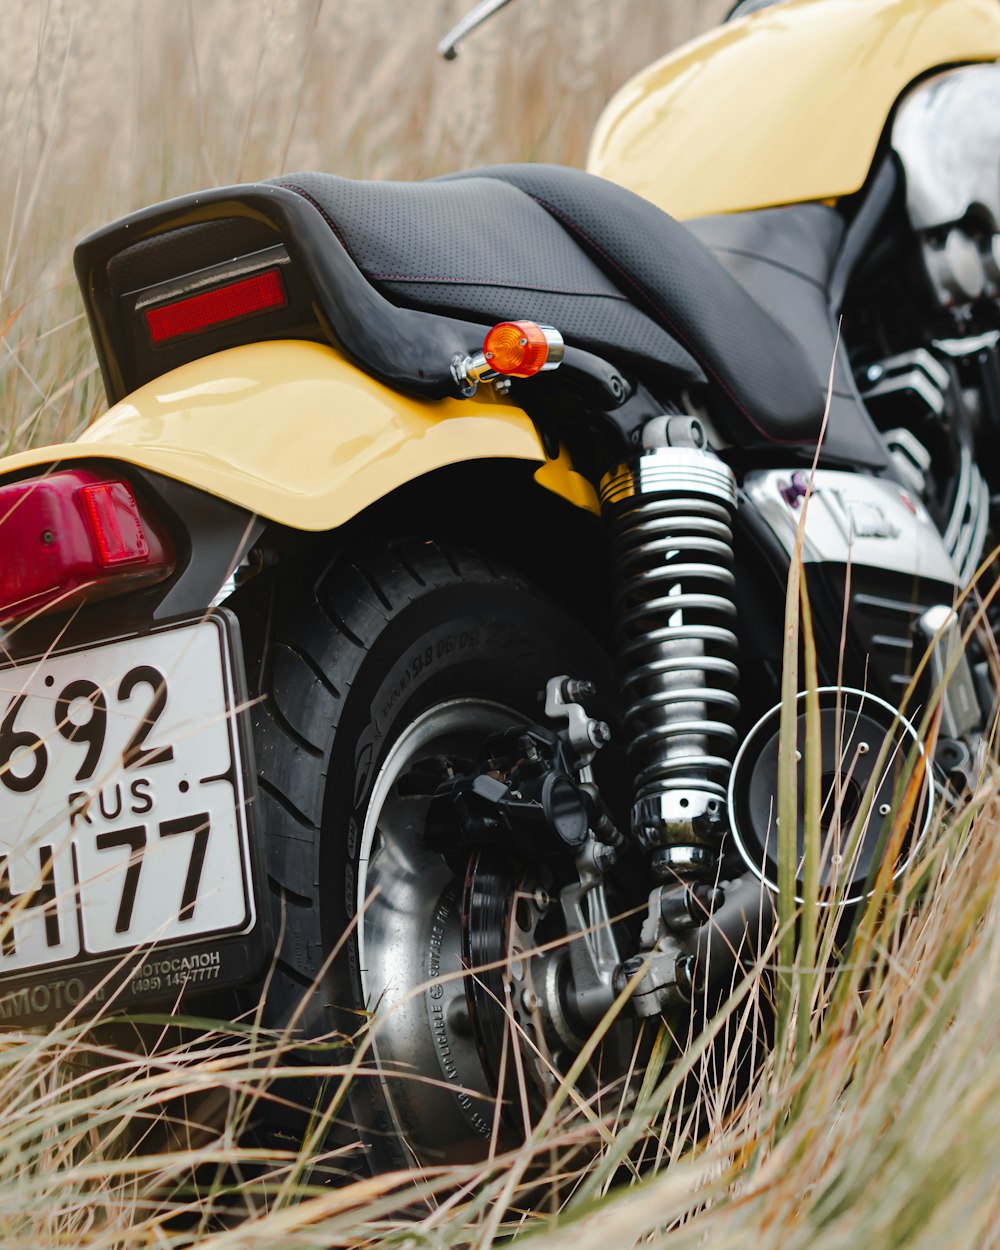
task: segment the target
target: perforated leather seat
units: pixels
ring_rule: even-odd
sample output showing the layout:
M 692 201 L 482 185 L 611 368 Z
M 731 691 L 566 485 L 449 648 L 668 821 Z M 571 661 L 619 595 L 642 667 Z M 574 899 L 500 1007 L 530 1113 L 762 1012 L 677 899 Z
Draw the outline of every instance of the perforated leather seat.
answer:
M 830 307 L 836 298 L 831 289 L 845 234 L 843 217 L 835 208 L 817 204 L 798 205 L 695 219 L 684 224 L 772 317 L 797 335 L 815 376 L 825 391 L 830 386 L 828 424 L 825 447 L 829 457 L 879 469 L 887 464 L 886 449 L 857 390 L 843 335 L 838 334 L 839 307 Z
M 603 355 L 623 366 L 688 382 L 708 380 L 732 412 L 749 424 L 747 434 L 765 441 L 799 443 L 817 438 L 825 393 L 800 343 L 768 314 L 685 227 L 633 193 L 578 170 L 546 165 L 511 165 L 477 170 L 423 183 L 357 182 L 322 173 L 290 174 L 271 180 L 312 202 L 369 281 L 397 304 L 488 322 L 519 316 L 559 326 L 569 343 Z

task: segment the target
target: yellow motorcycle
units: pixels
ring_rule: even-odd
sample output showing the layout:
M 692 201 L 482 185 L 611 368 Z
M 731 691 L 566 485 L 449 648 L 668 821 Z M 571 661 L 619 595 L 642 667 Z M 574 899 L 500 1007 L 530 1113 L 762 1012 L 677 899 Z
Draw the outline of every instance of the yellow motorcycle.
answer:
M 882 864 L 899 874 L 920 846 L 936 790 L 965 786 L 979 767 L 994 702 L 989 629 L 972 629 L 969 585 L 990 546 L 1000 408 L 1000 12 L 994 0 L 795 0 L 738 6 L 727 23 L 640 74 L 606 108 L 587 170 L 525 164 L 466 171 L 419 184 L 359 182 L 308 172 L 186 196 L 129 215 L 79 243 L 76 269 L 111 407 L 75 442 L 13 455 L 0 464 L 0 604 L 5 658 L 0 696 L 0 1023 L 10 1027 L 155 1005 L 223 1015 L 263 996 L 263 1024 L 303 1040 L 361 1038 L 377 1077 L 357 1078 L 331 1132 L 361 1141 L 367 1168 L 472 1159 L 517 1137 L 599 1023 L 616 1020 L 583 1083 L 621 1093 L 642 1021 L 688 1018 L 717 999 L 770 930 L 777 887 L 801 894 L 801 863 L 779 862 L 775 824 L 785 583 L 800 541 L 818 646 L 824 799 L 823 900 L 850 908 Z M 324 1088 L 304 1080 L 260 1130 L 300 1140 Z M 917 759 L 916 796 L 900 818 L 895 798 L 902 759 Z

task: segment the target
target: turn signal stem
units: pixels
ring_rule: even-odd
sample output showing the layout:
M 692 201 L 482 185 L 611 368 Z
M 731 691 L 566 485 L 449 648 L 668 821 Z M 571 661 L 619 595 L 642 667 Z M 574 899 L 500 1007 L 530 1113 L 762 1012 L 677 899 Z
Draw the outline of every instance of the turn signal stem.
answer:
M 553 327 L 526 321 L 509 321 L 496 324 L 486 335 L 482 350 L 473 356 L 456 356 L 452 362 L 452 373 L 463 396 L 470 397 L 475 394 L 480 382 L 491 382 L 499 392 L 508 389 L 512 378 L 524 379 L 559 367 L 564 358 L 564 341 L 560 332 Z

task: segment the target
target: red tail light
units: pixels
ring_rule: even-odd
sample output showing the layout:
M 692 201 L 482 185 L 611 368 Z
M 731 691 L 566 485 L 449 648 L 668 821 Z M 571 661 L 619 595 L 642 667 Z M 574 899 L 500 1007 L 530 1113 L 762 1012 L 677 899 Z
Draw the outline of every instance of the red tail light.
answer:
M 47 610 L 65 610 L 83 601 L 111 596 L 165 578 L 175 566 L 169 541 L 140 508 L 128 483 L 118 478 L 109 479 L 87 469 L 74 469 L 0 487 L 0 622 Z
M 281 276 L 277 269 L 270 269 L 233 283 L 146 310 L 145 317 L 151 341 L 155 345 L 266 311 L 286 307 L 287 299 Z

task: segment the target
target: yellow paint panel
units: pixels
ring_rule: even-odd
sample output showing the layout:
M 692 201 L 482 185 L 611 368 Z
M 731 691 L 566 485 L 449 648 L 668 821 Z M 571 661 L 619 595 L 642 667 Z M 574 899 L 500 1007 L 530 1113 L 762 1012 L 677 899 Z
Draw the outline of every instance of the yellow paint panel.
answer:
M 995 0 L 794 0 L 716 29 L 638 74 L 613 98 L 598 123 L 588 161 L 589 170 L 637 192 L 675 216 L 683 218 L 838 197 L 857 191 L 864 183 L 887 118 L 896 100 L 912 81 L 935 67 L 1000 58 L 1000 4 Z
M 521 409 L 499 400 L 487 386 L 472 400 L 423 401 L 402 395 L 358 371 L 329 346 L 299 341 L 249 344 L 192 362 L 154 380 L 111 408 L 73 443 L 41 448 L 0 460 L 0 475 L 55 462 L 99 457 L 123 461 L 185 482 L 263 516 L 300 530 L 319 531 L 334 528 L 404 483 L 446 465 L 483 458 L 513 458 L 540 463 L 539 483 L 582 507 L 597 507 L 589 483 L 573 471 L 565 455 L 548 462 L 533 424 Z

